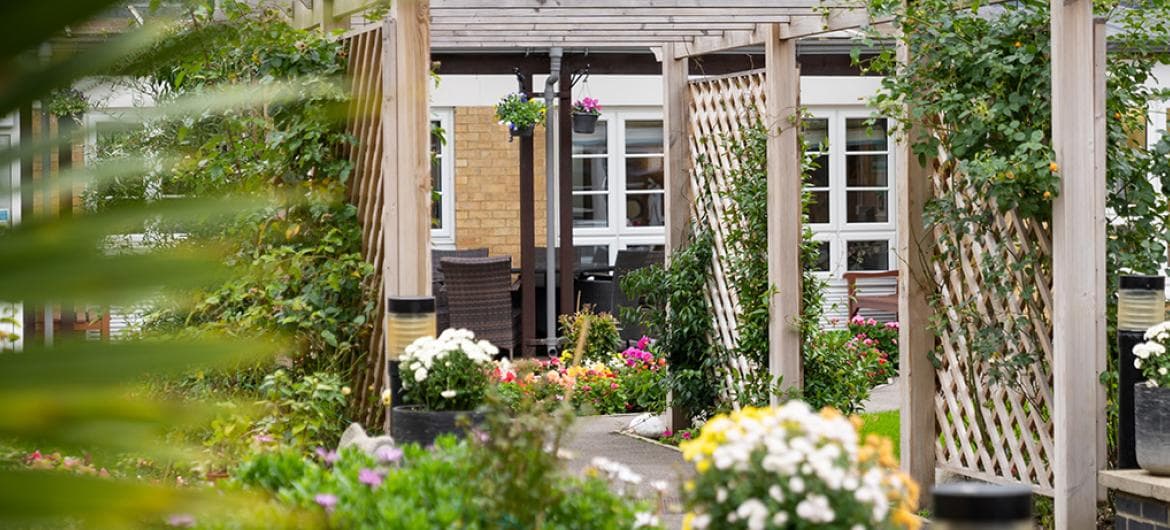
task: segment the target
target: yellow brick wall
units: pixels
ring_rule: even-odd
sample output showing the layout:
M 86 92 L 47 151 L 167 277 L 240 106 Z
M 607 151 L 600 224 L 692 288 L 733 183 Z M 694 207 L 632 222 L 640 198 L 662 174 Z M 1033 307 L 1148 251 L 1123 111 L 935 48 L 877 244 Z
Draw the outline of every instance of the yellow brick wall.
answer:
M 451 136 L 455 152 L 455 226 L 456 246 L 461 249 L 487 247 L 492 255 L 511 255 L 515 266 L 520 266 L 519 140 L 509 143 L 507 130 L 496 122 L 493 107 L 457 107 L 454 116 L 454 132 Z M 534 134 L 534 150 L 536 246 L 545 247 L 545 153 L 544 128 L 538 126 Z

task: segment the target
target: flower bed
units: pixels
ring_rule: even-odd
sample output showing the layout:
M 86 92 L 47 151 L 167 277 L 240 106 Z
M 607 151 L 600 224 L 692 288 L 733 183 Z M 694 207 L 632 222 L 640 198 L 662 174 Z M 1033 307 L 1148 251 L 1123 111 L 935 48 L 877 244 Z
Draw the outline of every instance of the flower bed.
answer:
M 651 350 L 650 338 L 643 337 L 638 344 L 619 353 L 611 354 L 607 360 L 571 365 L 567 358 L 552 358 L 545 360 L 525 360 L 512 363 L 505 361 L 498 362 L 494 374 L 498 384 L 497 388 L 506 401 L 515 403 L 521 400 L 542 400 L 561 401 L 568 397 L 580 413 L 613 414 L 639 412 L 659 412 L 665 409 L 666 403 L 665 381 L 667 365 L 665 358 L 654 354 Z

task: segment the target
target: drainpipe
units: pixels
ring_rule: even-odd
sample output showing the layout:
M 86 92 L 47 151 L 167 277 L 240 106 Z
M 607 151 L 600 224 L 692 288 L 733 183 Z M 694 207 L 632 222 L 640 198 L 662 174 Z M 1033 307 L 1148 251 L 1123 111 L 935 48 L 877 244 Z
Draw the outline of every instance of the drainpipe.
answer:
M 558 180 L 556 174 L 556 144 L 555 137 L 557 113 L 552 111 L 556 97 L 556 86 L 560 77 L 562 65 L 563 49 L 558 47 L 550 48 L 550 73 L 546 80 L 544 95 L 546 110 L 546 262 L 546 321 L 547 339 L 546 348 L 555 350 L 557 334 L 556 325 L 556 225 L 555 207 L 556 203 L 555 184 Z

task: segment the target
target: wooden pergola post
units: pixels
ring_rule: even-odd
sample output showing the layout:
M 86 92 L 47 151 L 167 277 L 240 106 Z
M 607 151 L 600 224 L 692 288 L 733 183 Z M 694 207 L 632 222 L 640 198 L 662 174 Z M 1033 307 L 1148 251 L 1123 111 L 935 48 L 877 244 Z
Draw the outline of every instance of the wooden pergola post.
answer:
M 897 255 L 899 271 L 898 282 L 899 304 L 898 321 L 903 324 L 899 330 L 899 348 L 901 391 L 901 466 L 920 486 L 922 491 L 929 491 L 934 482 L 936 462 L 935 445 L 938 439 L 935 412 L 936 380 L 937 372 L 929 356 L 936 343 L 934 334 L 925 323 L 929 322 L 932 314 L 928 299 L 931 282 L 930 260 L 933 253 L 934 234 L 925 226 L 922 215 L 924 206 L 931 199 L 931 185 L 928 172 L 912 151 L 913 142 L 920 131 L 910 127 L 898 140 L 895 160 L 898 226 Z M 899 65 L 910 61 L 909 49 L 901 43 L 898 50 Z
M 664 43 L 662 53 L 662 82 L 664 89 L 663 120 L 665 147 L 664 167 L 665 207 L 667 213 L 665 221 L 665 251 L 668 261 L 672 253 L 682 248 L 685 244 L 689 227 L 691 202 L 689 133 L 688 120 L 688 85 L 689 61 L 687 57 L 677 58 L 678 46 L 674 43 Z
M 428 1 L 424 0 L 395 1 L 383 29 L 383 82 L 382 123 L 383 147 L 382 164 L 384 205 L 383 210 L 383 235 L 385 247 L 382 260 L 385 295 L 422 296 L 429 295 L 431 290 L 430 242 L 431 218 L 431 179 L 429 102 L 428 97 L 430 55 Z
M 802 177 L 799 138 L 799 71 L 796 52 L 796 40 L 782 38 L 783 24 L 770 24 L 767 29 L 765 42 L 767 91 L 766 122 L 769 132 L 767 143 L 767 159 L 768 269 L 769 283 L 776 289 L 772 295 L 769 325 L 769 372 L 775 378 L 781 378 L 782 389 L 802 389 L 801 337 L 797 325 L 800 318 L 802 266 L 800 262 Z M 777 405 L 779 396 L 772 395 L 771 401 Z
M 1054 457 L 1056 526 L 1061 529 L 1086 530 L 1096 527 L 1098 452 L 1100 405 L 1097 366 L 1105 329 L 1102 308 L 1105 302 L 1105 274 L 1098 256 L 1105 253 L 1103 200 L 1105 190 L 1097 175 L 1100 142 L 1104 141 L 1103 120 L 1095 120 L 1095 96 L 1098 72 L 1095 63 L 1093 6 L 1091 0 L 1069 0 L 1051 3 L 1052 63 L 1052 118 L 1053 144 L 1061 179 L 1061 191 L 1053 207 L 1053 281 L 1054 399 L 1055 453 Z

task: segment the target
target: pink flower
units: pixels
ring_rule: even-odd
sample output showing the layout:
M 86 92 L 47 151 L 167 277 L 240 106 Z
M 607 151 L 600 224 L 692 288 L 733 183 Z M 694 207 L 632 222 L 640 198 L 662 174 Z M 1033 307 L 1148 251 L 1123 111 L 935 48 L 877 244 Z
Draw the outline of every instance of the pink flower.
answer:
M 890 329 L 899 329 L 899 323 L 895 321 L 891 322 L 886 322 L 885 326 Z
M 265 444 L 272 443 L 276 440 L 272 436 L 265 434 L 257 434 L 252 438 L 258 443 Z
M 322 462 L 328 465 L 334 465 L 340 458 L 339 454 L 335 451 L 319 447 L 315 451 L 315 453 Z
M 375 451 L 375 455 L 378 460 L 383 463 L 397 463 L 403 456 L 403 451 L 397 447 L 389 446 L 382 446 Z
M 872 325 L 871 326 L 879 324 L 878 323 L 875 318 L 871 318 L 866 321 L 867 326 L 868 325 Z
M 616 383 L 611 383 L 610 387 L 613 391 L 614 390 L 618 389 L 619 385 Z
M 692 436 L 690 432 L 688 431 L 683 431 L 681 435 L 681 437 L 685 440 L 690 440 Z
M 314 501 L 328 513 L 332 513 L 338 502 L 338 499 L 335 495 L 326 493 L 315 495 Z
M 646 350 L 652 340 L 646 336 L 642 336 L 637 343 L 636 347 L 640 350 Z
M 358 476 L 358 481 L 371 487 L 371 488 L 375 488 L 381 485 L 383 481 L 383 476 L 378 471 L 371 469 L 360 469 Z
M 190 528 L 195 526 L 196 522 L 195 518 L 189 514 L 175 514 L 167 517 L 167 525 L 171 527 L 180 528 Z
M 672 430 L 668 428 L 662 433 L 662 437 L 666 437 L 666 438 L 670 437 L 674 434 Z
M 856 324 L 863 324 L 865 323 L 865 319 L 859 315 L 858 315 L 856 316 L 855 316 L 851 319 L 851 323 Z

